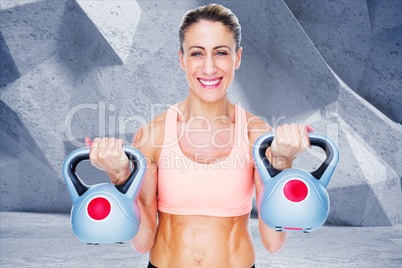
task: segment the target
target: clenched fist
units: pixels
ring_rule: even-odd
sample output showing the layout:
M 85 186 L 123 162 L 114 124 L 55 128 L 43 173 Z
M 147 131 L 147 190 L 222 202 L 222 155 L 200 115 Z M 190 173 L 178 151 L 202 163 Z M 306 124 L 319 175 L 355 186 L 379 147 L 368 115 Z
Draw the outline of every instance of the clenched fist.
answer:
M 281 169 L 290 168 L 294 159 L 301 153 L 307 149 L 310 145 L 310 140 L 307 132 L 315 132 L 310 126 L 302 125 L 291 124 L 291 125 L 286 124 L 275 129 L 275 137 L 270 147 L 271 151 L 271 157 L 272 163 L 276 169 Z
M 105 172 L 110 178 L 112 183 L 117 185 L 125 182 L 129 175 L 129 160 L 123 149 L 123 140 L 119 139 L 105 137 L 101 139 L 96 137 L 92 142 L 90 138 L 86 138 L 85 141 L 86 147 L 91 147 L 89 157 L 91 164 L 101 170 Z

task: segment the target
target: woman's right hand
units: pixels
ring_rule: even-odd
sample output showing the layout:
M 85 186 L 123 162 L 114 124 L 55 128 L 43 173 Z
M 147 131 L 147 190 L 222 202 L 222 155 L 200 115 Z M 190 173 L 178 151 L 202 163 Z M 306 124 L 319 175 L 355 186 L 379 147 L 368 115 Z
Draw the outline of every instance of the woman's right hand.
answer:
M 105 137 L 101 139 L 96 137 L 92 142 L 90 138 L 86 138 L 85 141 L 86 147 L 91 147 L 89 155 L 89 158 L 92 165 L 105 172 L 110 178 L 112 183 L 117 185 L 125 182 L 128 177 L 130 173 L 129 168 L 129 160 L 123 149 L 123 140 L 119 139 L 111 138 L 110 139 Z

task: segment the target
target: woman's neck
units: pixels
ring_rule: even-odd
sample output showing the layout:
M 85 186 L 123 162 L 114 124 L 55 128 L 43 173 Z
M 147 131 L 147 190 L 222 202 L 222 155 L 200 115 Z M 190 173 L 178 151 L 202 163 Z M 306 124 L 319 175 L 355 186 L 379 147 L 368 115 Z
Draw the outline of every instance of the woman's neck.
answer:
M 179 105 L 180 113 L 181 113 L 180 120 L 188 121 L 191 118 L 195 116 L 202 116 L 211 121 L 221 116 L 228 117 L 232 119 L 234 118 L 233 108 L 234 108 L 233 104 L 228 100 L 227 95 L 223 96 L 222 98 L 215 102 L 205 102 L 203 101 L 193 94 L 190 93 L 184 101 Z

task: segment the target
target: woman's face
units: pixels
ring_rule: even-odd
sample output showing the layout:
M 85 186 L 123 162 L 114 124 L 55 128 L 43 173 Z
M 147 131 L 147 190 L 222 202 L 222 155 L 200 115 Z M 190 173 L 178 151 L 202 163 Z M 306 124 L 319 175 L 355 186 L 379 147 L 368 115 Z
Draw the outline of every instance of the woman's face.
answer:
M 213 22 L 203 20 L 190 26 L 185 33 L 183 44 L 183 52 L 179 51 L 181 67 L 186 73 L 187 80 L 191 91 L 202 100 L 206 102 L 213 102 L 218 100 L 225 96 L 228 88 L 234 77 L 234 72 L 240 67 L 242 48 L 240 48 L 236 54 L 236 44 L 233 34 L 230 29 L 220 22 Z

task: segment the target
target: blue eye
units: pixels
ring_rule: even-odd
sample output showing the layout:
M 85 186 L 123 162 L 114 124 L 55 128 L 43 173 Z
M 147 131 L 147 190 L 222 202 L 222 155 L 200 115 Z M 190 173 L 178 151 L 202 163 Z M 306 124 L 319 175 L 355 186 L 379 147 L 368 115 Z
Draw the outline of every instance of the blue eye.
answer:
M 199 52 L 195 52 L 191 54 L 191 56 L 196 57 L 201 56 L 201 53 Z
M 217 52 L 217 55 L 224 55 L 222 56 L 227 55 L 228 55 L 228 53 L 224 51 L 219 51 L 221 52 Z

